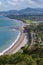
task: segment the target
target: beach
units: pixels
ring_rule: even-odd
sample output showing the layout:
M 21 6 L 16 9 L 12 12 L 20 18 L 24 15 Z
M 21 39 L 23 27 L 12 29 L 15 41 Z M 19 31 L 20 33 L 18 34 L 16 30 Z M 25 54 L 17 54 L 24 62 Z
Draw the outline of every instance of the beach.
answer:
M 5 49 L 1 54 L 0 52 L 0 55 L 2 55 L 11 48 L 14 46 L 12 45 L 15 45 L 19 38 L 21 33 L 20 34 L 20 30 L 19 33 L 16 39 L 9 47 L 10 48 Z M 14 28 L 13 30 L 15 30 Z
M 24 25 L 23 21 L 20 21 L 20 20 L 13 20 L 13 19 L 5 18 L 5 17 L 4 18 L 2 17 L 0 18 L 0 55 L 4 55 L 4 54 L 12 54 L 12 53 L 16 53 L 21 48 L 22 45 L 25 44 L 23 42 L 25 37 L 25 34 L 23 33 L 23 30 L 22 28 Z M 5 24 L 4 24 L 5 23 Z M 22 44 L 23 43 L 23 44 Z
M 19 30 L 21 33 L 19 38 L 17 42 L 15 42 L 17 43 L 13 45 L 9 50 L 4 53 L 4 55 L 9 54 L 13 54 L 17 52 L 18 52 L 18 50 L 26 44 L 27 44 L 28 41 L 26 36 L 22 29 L 23 28 L 19 28 Z
M 18 35 L 16 40 L 12 43 L 12 45 L 1 53 L 0 54 L 0 55 L 13 54 L 17 52 L 18 52 L 19 49 L 24 46 L 27 42 L 28 41 L 24 32 L 23 33 L 23 28 L 21 27 L 20 26 L 19 31 L 20 31 Z M 13 30 L 14 30 L 14 29 L 13 28 Z

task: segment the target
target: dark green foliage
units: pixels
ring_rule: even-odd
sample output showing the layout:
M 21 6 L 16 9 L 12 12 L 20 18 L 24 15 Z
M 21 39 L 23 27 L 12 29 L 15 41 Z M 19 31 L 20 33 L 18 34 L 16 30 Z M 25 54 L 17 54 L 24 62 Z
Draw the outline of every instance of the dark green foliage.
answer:
M 43 15 L 7 15 L 7 17 L 14 19 L 23 20 L 27 20 L 27 19 L 35 21 L 43 21 Z
M 41 55 L 43 52 L 41 51 L 40 53 L 41 48 L 39 51 L 39 49 L 35 51 L 34 50 L 30 51 L 32 50 L 28 51 L 28 49 L 29 48 L 24 47 L 23 49 L 22 47 L 23 53 L 18 52 L 18 53 L 12 55 L 8 55 L 0 56 L 0 65 L 43 65 L 43 57 L 40 57 L 43 55 Z M 27 51 L 25 54 L 24 51 L 24 49 L 27 49 L 25 51 Z M 32 53 L 27 53 L 30 52 Z

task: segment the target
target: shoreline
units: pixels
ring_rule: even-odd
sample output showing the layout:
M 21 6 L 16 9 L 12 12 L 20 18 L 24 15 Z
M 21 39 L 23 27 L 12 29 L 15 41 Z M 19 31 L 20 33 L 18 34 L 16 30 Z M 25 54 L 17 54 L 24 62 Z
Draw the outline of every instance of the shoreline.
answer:
M 21 50 L 19 49 L 24 46 L 26 44 L 27 44 L 28 41 L 27 36 L 28 35 L 24 35 L 26 34 L 22 31 L 24 30 L 20 28 L 19 30 L 21 33 L 21 34 L 18 40 L 15 45 L 11 46 L 13 47 L 11 48 L 2 55 L 10 55 L 15 53 L 19 51 L 17 50 Z
M 19 33 L 15 41 L 6 49 L 1 52 L 0 55 L 2 55 L 6 52 L 11 48 L 14 46 L 12 45 L 15 45 L 19 38 L 21 34 L 20 30 Z
M 27 44 L 28 41 L 24 32 L 23 31 L 24 27 L 23 29 L 22 26 L 18 28 L 18 29 L 20 33 L 19 33 L 17 38 L 16 39 L 13 43 L 14 44 L 9 45 L 11 46 L 5 50 L 1 53 L 0 52 L 0 57 L 2 55 L 6 55 L 13 54 L 17 52 L 18 52 L 18 50 L 26 44 Z M 20 19 L 19 21 L 21 21 Z M 23 21 L 22 20 L 22 22 L 23 22 Z M 24 26 L 24 25 L 23 24 L 23 26 Z

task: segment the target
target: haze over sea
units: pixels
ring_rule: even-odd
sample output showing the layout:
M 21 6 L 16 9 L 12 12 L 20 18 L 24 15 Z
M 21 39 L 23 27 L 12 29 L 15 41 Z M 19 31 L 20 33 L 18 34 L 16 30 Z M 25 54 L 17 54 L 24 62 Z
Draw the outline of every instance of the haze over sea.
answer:
M 20 31 L 18 31 L 17 29 L 13 29 L 10 27 L 18 27 L 23 25 L 23 23 L 22 22 L 18 20 L 14 20 L 1 16 L 0 17 L 0 53 L 9 47 L 16 39 Z

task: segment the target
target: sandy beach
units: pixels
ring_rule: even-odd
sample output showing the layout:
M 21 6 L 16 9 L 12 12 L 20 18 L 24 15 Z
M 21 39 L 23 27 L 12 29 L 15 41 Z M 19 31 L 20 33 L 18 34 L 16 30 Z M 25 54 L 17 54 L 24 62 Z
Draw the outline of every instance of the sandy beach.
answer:
M 0 54 L 1 55 L 12 54 L 18 52 L 19 49 L 25 45 L 28 41 L 24 32 L 23 33 L 23 28 L 22 27 L 20 28 L 19 29 L 20 32 L 15 42 L 13 43 L 12 44 L 12 45 L 1 53 Z
M 15 45 L 19 38 L 21 34 L 20 30 L 19 33 L 15 41 L 6 49 L 0 53 L 0 55 L 2 55 L 11 48 L 14 46 L 12 45 Z M 14 28 L 13 30 L 15 30 Z
M 24 31 L 20 28 L 19 30 L 21 33 L 19 38 L 17 42 L 15 42 L 17 43 L 13 45 L 9 50 L 4 53 L 5 55 L 8 54 L 12 54 L 17 52 L 20 48 L 26 44 L 28 40 L 27 39 L 25 35 L 26 34 L 22 32 Z

